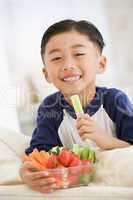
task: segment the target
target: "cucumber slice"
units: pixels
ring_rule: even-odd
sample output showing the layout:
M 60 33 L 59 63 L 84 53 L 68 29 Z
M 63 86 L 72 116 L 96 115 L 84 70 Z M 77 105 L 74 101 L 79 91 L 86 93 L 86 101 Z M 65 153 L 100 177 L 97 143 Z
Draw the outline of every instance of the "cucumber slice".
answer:
M 81 154 L 81 159 L 84 160 L 88 160 L 88 157 L 90 153 L 90 149 L 88 147 L 84 147 Z
M 72 150 L 72 152 L 76 155 L 81 156 L 82 150 L 83 148 L 78 145 L 79 144 L 74 144 Z

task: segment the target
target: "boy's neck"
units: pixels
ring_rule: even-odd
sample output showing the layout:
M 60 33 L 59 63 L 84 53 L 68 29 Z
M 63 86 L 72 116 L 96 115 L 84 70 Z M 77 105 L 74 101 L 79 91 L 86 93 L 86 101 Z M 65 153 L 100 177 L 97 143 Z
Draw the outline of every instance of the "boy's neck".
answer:
M 90 104 L 90 103 L 93 99 L 96 93 L 96 87 L 95 86 L 91 86 L 91 87 L 86 88 L 86 90 L 85 90 L 81 93 L 76 95 L 79 95 L 80 100 L 82 105 L 84 108 L 88 105 Z M 64 95 L 64 97 L 69 104 L 72 105 L 70 98 L 70 96 L 68 95 Z

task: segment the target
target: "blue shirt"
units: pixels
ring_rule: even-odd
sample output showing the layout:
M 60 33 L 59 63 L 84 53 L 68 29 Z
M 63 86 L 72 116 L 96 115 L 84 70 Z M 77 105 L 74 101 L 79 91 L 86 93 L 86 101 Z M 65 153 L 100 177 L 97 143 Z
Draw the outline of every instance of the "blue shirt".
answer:
M 32 138 L 30 143 L 30 147 L 25 150 L 26 154 L 28 154 L 32 152 L 35 147 L 39 150 L 45 150 L 47 151 L 53 147 L 57 145 L 62 146 L 62 143 L 58 133 L 61 124 L 63 120 L 64 115 L 63 110 L 65 109 L 68 114 L 73 118 L 76 119 L 74 108 L 69 105 L 60 92 L 57 92 L 45 98 L 38 110 L 37 125 L 33 133 Z M 110 121 L 112 121 L 115 127 L 115 133 L 116 137 L 129 143 L 133 145 L 133 104 L 129 100 L 126 94 L 121 91 L 114 88 L 109 88 L 111 89 L 100 87 L 96 87 L 96 92 L 95 96 L 89 105 L 84 108 L 84 112 L 88 114 L 93 117 L 95 115 L 99 112 L 102 106 L 104 110 Z M 106 119 L 102 121 L 105 121 L 102 123 L 106 123 Z M 98 116 L 97 119 L 98 122 Z

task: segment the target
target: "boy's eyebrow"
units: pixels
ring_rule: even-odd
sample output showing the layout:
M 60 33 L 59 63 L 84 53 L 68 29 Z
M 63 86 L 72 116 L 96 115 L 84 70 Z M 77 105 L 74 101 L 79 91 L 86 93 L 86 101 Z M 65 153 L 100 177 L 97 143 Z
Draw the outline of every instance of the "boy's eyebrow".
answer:
M 48 54 L 50 55 L 51 54 L 56 52 L 60 52 L 62 50 L 58 48 L 56 48 L 51 50 L 50 50 Z M 85 45 L 79 44 L 75 44 L 74 46 L 73 44 L 71 48 L 79 48 L 80 47 L 85 48 Z
M 85 48 L 85 45 L 80 44 L 76 44 L 72 46 L 72 48 L 76 48 L 80 47 Z
M 48 54 L 50 55 L 51 54 L 56 52 L 60 52 L 61 50 L 57 48 L 55 49 L 50 50 Z

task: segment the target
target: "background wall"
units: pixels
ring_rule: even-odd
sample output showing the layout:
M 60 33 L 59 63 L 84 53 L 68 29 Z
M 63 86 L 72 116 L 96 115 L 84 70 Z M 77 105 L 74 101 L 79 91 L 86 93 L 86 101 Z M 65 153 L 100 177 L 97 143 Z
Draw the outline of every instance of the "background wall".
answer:
M 32 130 L 35 125 L 36 111 L 41 100 L 50 93 L 56 90 L 52 85 L 50 85 L 44 80 L 41 72 L 42 64 L 40 53 L 40 45 L 42 36 L 44 32 L 48 27 L 50 25 L 55 22 L 66 18 L 79 19 L 85 19 L 93 22 L 98 28 L 104 37 L 106 45 L 104 52 L 108 59 L 107 69 L 105 74 L 97 77 L 97 84 L 101 85 L 105 85 L 109 87 L 117 87 L 127 92 L 132 97 L 133 82 L 132 77 L 132 66 L 133 62 L 132 53 L 132 39 L 133 27 L 132 23 L 133 13 L 133 1 L 131 0 L 87 0 L 82 1 L 80 0 L 33 0 L 0 0 L 0 18 L 2 34 L 0 35 L 0 39 L 3 44 L 0 50 L 2 51 L 2 68 L 7 72 L 1 72 L 1 80 L 8 80 L 7 86 L 12 89 L 8 93 L 10 101 L 13 102 L 14 109 L 9 109 L 12 117 L 12 121 L 19 121 L 19 125 L 22 131 L 27 134 L 31 134 Z M 5 121 L 8 119 L 5 111 Z M 18 128 L 18 124 L 12 126 Z M 10 126 L 14 123 L 11 122 Z M 1 86 L 0 90 L 2 90 Z
M 16 85 L 13 84 L 11 80 L 11 75 L 9 72 L 8 52 L 6 44 L 6 42 L 8 31 L 8 18 L 9 20 L 7 9 L 7 5 L 5 1 L 0 1 L 0 126 L 4 126 L 15 130 L 19 130 L 19 124 L 16 107 L 16 94 L 17 90 L 16 89 Z
M 116 83 L 117 87 L 121 88 L 124 90 L 133 98 L 133 80 L 132 76 L 133 72 L 133 21 L 132 23 L 133 15 L 133 1 L 131 0 L 114 0 L 108 1 L 110 0 L 104 0 L 105 10 L 109 36 L 110 36 L 110 41 L 112 45 L 111 51 L 116 74 Z

